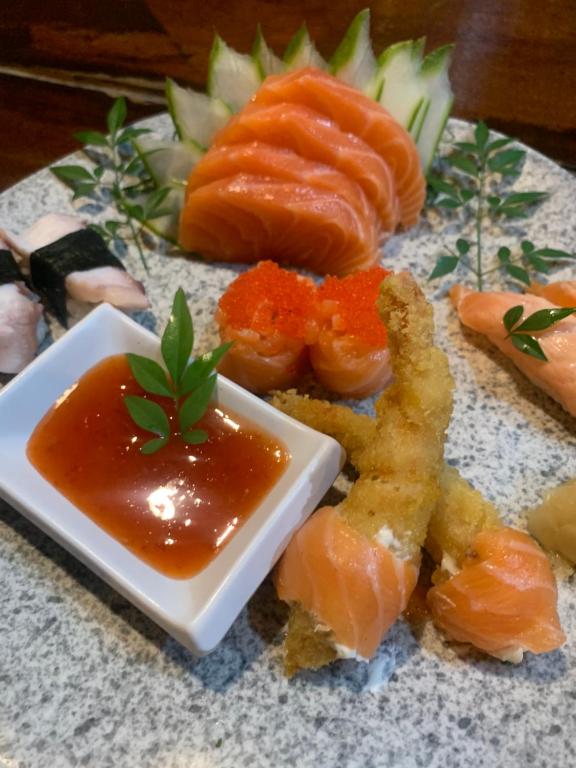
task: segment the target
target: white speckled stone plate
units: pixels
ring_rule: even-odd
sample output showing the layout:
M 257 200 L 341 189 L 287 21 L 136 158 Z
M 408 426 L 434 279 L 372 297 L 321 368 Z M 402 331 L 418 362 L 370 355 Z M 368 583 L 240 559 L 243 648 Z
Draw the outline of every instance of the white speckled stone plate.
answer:
M 529 766 L 555 767 L 576 765 L 576 586 L 571 575 L 561 572 L 559 612 L 569 641 L 563 649 L 545 656 L 530 656 L 516 667 L 478 656 L 461 657 L 429 627 L 418 641 L 402 621 L 395 626 L 368 667 L 348 660 L 316 673 L 303 674 L 289 682 L 282 677 L 279 656 L 283 610 L 275 601 L 270 583 L 262 585 L 219 648 L 207 658 L 196 659 L 83 566 L 0 501 L 0 764 L 4 768 L 192 768 L 256 766 L 453 767 L 522 768 Z M 522 377 L 504 357 L 476 335 L 463 333 L 445 296 L 446 280 L 441 289 L 425 288 L 435 307 L 439 342 L 448 353 L 459 389 L 447 447 L 447 458 L 501 509 L 508 521 L 523 527 L 523 510 L 538 501 L 543 490 L 576 475 L 576 422 Z M 219 295 L 236 274 L 237 269 L 156 254 L 149 256 L 151 276 L 142 275 L 136 255 L 129 252 L 126 266 L 146 283 L 153 310 L 136 318 L 150 327 L 165 318 L 176 286 L 182 285 L 188 293 L 202 347 L 214 340 L 212 316 Z M 547 159 L 531 151 L 517 188 L 549 190 L 551 198 L 512 234 L 494 232 L 488 243 L 501 245 L 526 236 L 537 244 L 576 250 L 576 179 Z M 0 196 L 0 224 L 18 232 L 46 212 L 72 211 L 69 191 L 44 170 Z M 387 243 L 383 263 L 393 268 L 409 268 L 424 283 L 443 241 L 458 232 L 453 219 L 429 213 L 418 228 Z M 165 117 L 149 122 L 159 132 L 169 132 Z M 469 131 L 465 125 L 452 121 L 450 131 L 460 136 Z M 83 213 L 98 216 L 100 212 L 89 207 Z

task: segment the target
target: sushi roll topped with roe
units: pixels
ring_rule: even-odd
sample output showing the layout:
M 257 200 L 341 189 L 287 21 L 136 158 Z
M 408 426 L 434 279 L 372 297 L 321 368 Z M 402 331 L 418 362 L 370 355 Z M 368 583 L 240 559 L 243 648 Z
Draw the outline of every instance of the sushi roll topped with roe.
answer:
M 220 364 L 220 372 L 253 392 L 261 393 L 293 386 L 308 369 L 308 346 L 316 341 L 318 332 L 317 301 L 317 288 L 312 280 L 282 268 L 272 261 L 264 261 L 234 280 L 220 300 L 216 317 L 223 342 L 234 341 L 234 345 Z
M 342 278 L 328 277 L 318 291 L 320 328 L 317 340 L 310 348 L 311 363 L 317 379 L 327 389 L 345 397 L 365 397 L 383 389 L 390 380 L 391 374 L 387 344 L 387 331 L 377 312 L 376 303 L 382 281 L 390 273 L 379 265 Z

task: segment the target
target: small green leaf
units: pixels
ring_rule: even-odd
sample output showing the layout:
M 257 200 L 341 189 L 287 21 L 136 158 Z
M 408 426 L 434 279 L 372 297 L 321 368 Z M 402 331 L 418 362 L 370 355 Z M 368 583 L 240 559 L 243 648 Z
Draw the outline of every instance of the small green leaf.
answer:
M 96 131 L 79 131 L 74 134 L 74 137 L 80 142 L 86 145 L 103 146 L 108 146 L 108 139 L 103 133 Z
M 524 311 L 524 307 L 521 305 L 516 305 L 508 310 L 503 317 L 503 321 L 505 328 L 510 333 L 518 321 L 522 318 Z
M 179 390 L 182 376 L 187 366 L 193 348 L 194 336 L 191 316 L 186 302 L 186 298 L 183 289 L 178 287 L 173 303 L 171 314 L 167 325 L 162 337 L 161 344 L 162 357 L 178 392 Z
M 118 143 L 124 143 L 132 140 L 139 137 L 139 136 L 147 134 L 151 132 L 149 129 L 144 129 L 136 128 L 131 126 L 126 128 L 118 135 L 117 139 Z
M 475 191 L 468 189 L 461 189 L 460 192 L 460 197 L 464 203 L 465 203 L 472 199 L 472 198 L 477 196 L 477 193 Z
M 228 342 L 216 348 L 210 353 L 204 355 L 197 359 L 187 367 L 182 377 L 180 385 L 180 395 L 186 395 L 193 391 L 199 384 L 204 379 L 214 370 L 222 358 L 230 348 L 234 342 Z
M 576 308 L 558 307 L 560 308 L 551 308 L 538 310 L 529 316 L 521 325 L 514 329 L 517 332 L 542 331 L 547 329 L 576 312 Z
M 205 430 L 199 429 L 188 431 L 182 434 L 182 439 L 185 443 L 190 444 L 200 444 L 204 442 L 208 439 L 208 434 Z
M 79 181 L 94 182 L 94 177 L 87 169 L 81 166 L 73 165 L 65 165 L 63 166 L 51 167 L 52 173 L 58 178 L 64 181 Z
M 534 253 L 543 258 L 547 258 L 553 260 L 564 260 L 575 259 L 576 255 L 562 250 L 549 248 L 545 248 L 539 249 Z
M 81 183 L 74 186 L 73 200 L 77 199 L 84 196 L 90 196 L 94 191 L 95 187 L 95 183 Z
M 168 438 L 162 437 L 153 439 L 147 442 L 140 447 L 140 452 L 146 455 L 150 455 L 156 452 L 163 447 L 168 444 Z
M 481 120 L 476 126 L 474 134 L 475 135 L 476 147 L 482 153 L 485 148 L 489 138 L 489 130 L 486 124 Z
M 531 281 L 528 272 L 520 266 L 507 263 L 504 266 L 505 271 L 513 278 L 527 285 L 531 285 Z
M 524 254 L 529 254 L 533 252 L 535 248 L 534 244 L 530 241 L 524 239 L 521 243 L 521 249 Z
M 546 199 L 549 195 L 545 192 L 534 191 L 532 192 L 517 192 L 509 194 L 503 201 L 503 205 L 517 205 L 522 204 L 527 205 L 540 202 Z
M 136 176 L 142 171 L 143 165 L 141 158 L 138 156 L 134 156 L 121 169 L 123 174 L 129 176 Z
M 476 163 L 470 158 L 460 153 L 454 153 L 446 157 L 446 161 L 452 166 L 465 173 L 471 176 L 476 177 L 479 171 Z
M 121 227 L 121 222 L 111 220 L 104 223 L 105 228 L 112 236 L 116 236 L 120 227 Z
M 196 389 L 188 397 L 180 408 L 178 413 L 180 432 L 183 434 L 202 417 L 206 411 L 216 383 L 217 377 L 215 374 L 207 378 L 202 380 Z
M 451 198 L 457 200 L 459 199 L 459 193 L 457 187 L 438 177 L 432 175 L 428 177 L 428 182 L 435 191 L 442 193 Z
M 511 334 L 510 339 L 515 348 L 528 355 L 544 362 L 548 360 L 538 341 L 534 338 L 526 334 Z
M 508 145 L 514 141 L 514 139 L 507 137 L 497 139 L 489 143 L 486 149 L 488 153 L 495 151 L 504 147 Z
M 540 258 L 534 253 L 528 253 L 524 258 L 527 263 L 534 269 L 538 272 L 546 274 L 550 271 L 552 265 L 544 259 Z
M 438 207 L 451 209 L 455 209 L 461 207 L 463 203 L 461 201 L 450 198 L 443 198 L 436 201 L 435 204 Z
M 448 255 L 444 255 L 439 257 L 433 270 L 428 278 L 429 281 L 441 277 L 454 271 L 458 265 L 460 257 Z
M 126 356 L 132 373 L 138 384 L 147 392 L 171 398 L 174 394 L 170 387 L 166 374 L 162 367 L 153 360 L 133 353 L 127 353 Z
M 466 153 L 476 153 L 477 147 L 475 143 L 469 142 L 455 142 L 454 146 Z
M 494 196 L 488 196 L 487 201 L 488 203 L 491 208 L 497 208 L 500 204 L 502 199 L 498 196 L 492 195 Z
M 503 265 L 509 261 L 511 254 L 510 248 L 504 246 L 498 249 L 497 256 L 499 260 Z
M 515 149 L 508 149 L 499 152 L 491 157 L 488 161 L 488 167 L 491 171 L 506 174 L 511 172 L 516 173 L 517 171 L 517 167 L 524 159 L 526 154 L 523 150 Z
M 168 438 L 170 434 L 170 427 L 168 417 L 160 405 L 153 401 L 134 395 L 125 395 L 124 402 L 134 422 L 143 429 L 158 435 L 161 437 Z
M 144 215 L 145 219 L 149 219 L 153 217 L 153 215 L 160 207 L 171 190 L 167 187 L 162 187 L 151 193 L 146 199 L 144 206 Z
M 464 255 L 468 253 L 470 249 L 470 242 L 461 238 L 456 241 L 456 249 L 460 255 Z
M 109 133 L 114 136 L 123 125 L 127 114 L 127 109 L 125 97 L 121 97 L 116 99 L 107 116 L 107 125 Z

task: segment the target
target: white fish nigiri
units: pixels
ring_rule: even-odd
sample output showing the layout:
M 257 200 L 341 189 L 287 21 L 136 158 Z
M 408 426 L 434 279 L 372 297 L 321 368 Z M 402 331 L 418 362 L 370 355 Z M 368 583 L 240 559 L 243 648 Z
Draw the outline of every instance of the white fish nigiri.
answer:
M 86 228 L 85 222 L 78 217 L 65 214 L 47 214 L 18 236 L 4 232 L 7 242 L 20 256 L 30 272 L 32 283 L 45 298 L 48 307 L 63 325 L 67 324 L 69 310 L 67 300 L 92 304 L 108 302 L 122 310 L 147 309 L 149 303 L 141 283 L 134 279 L 124 268 L 122 264 L 108 249 L 104 241 L 94 230 Z
M 6 243 L 0 240 L 0 372 L 7 374 L 19 373 L 34 357 L 38 346 L 38 325 L 41 318 L 43 309 L 25 285 L 18 267 Z

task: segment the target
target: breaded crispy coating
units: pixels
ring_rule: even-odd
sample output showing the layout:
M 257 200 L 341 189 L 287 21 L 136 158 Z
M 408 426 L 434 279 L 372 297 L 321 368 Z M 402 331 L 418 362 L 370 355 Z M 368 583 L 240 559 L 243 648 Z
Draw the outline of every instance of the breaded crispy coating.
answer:
M 377 421 L 351 413 L 348 409 L 289 393 L 274 396 L 273 403 L 286 413 L 339 439 L 360 473 L 348 496 L 336 509 L 340 519 L 366 540 L 377 541 L 373 538 L 384 531 L 390 543 L 388 548 L 401 563 L 410 563 L 415 574 L 430 518 L 440 495 L 439 478 L 443 465 L 443 445 L 452 407 L 453 382 L 445 355 L 433 345 L 433 324 L 432 309 L 409 274 L 401 273 L 387 278 L 382 284 L 378 308 L 383 321 L 387 325 L 394 381 L 377 402 Z M 341 641 L 312 607 L 303 606 L 299 600 L 293 600 L 285 648 L 285 668 L 288 675 L 302 668 L 318 668 L 333 659 L 335 644 Z M 400 611 L 382 628 L 385 633 Z M 291 550 L 290 561 L 297 563 L 298 559 Z M 306 560 L 307 567 L 314 561 L 312 557 Z M 285 578 L 281 562 L 279 572 Z M 323 589 L 323 584 L 317 583 L 317 590 Z

